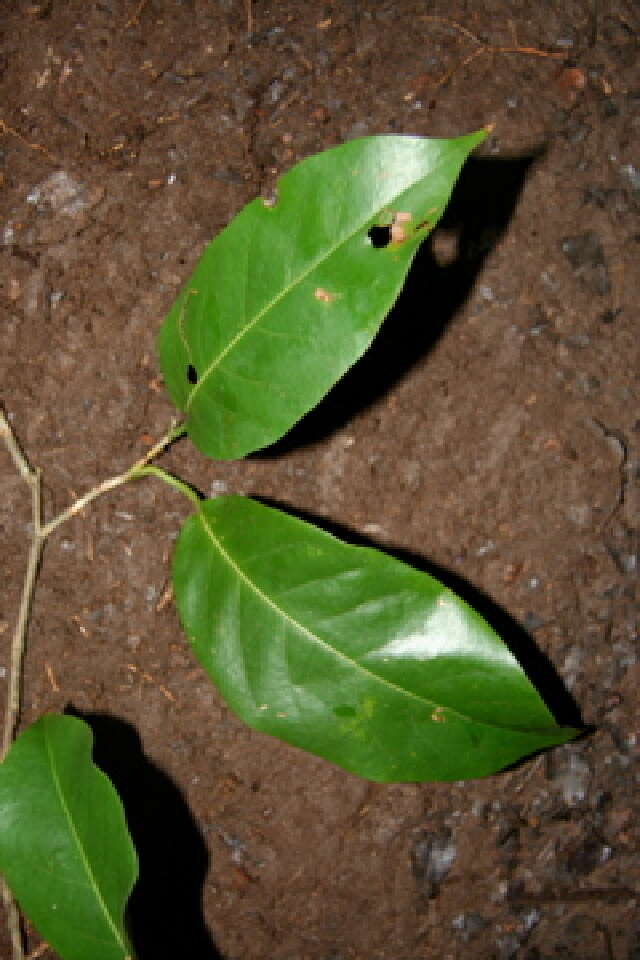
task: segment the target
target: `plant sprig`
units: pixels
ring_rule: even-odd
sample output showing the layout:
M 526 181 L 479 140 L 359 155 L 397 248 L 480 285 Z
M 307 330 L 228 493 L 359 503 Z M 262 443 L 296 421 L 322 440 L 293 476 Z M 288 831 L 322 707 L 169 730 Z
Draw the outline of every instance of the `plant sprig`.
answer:
M 20 713 L 20 691 L 26 634 L 39 566 L 46 539 L 61 525 L 82 511 L 95 499 L 134 479 L 154 474 L 192 499 L 194 494 L 185 484 L 160 469 L 148 465 L 187 430 L 183 421 L 174 420 L 166 434 L 150 448 L 148 452 L 124 472 L 106 479 L 88 491 L 47 522 L 43 521 L 42 496 L 42 474 L 40 469 L 31 466 L 3 409 L 0 406 L 0 433 L 18 472 L 30 489 L 31 499 L 32 529 L 26 569 L 21 595 L 18 615 L 12 641 L 7 702 L 3 729 L 1 762 L 6 755 L 14 736 Z
M 11 644 L 6 706 L 3 724 L 0 763 L 5 760 L 13 741 L 20 717 L 24 658 L 29 619 L 42 555 L 47 539 L 58 527 L 83 510 L 95 499 L 134 479 L 154 474 L 192 499 L 195 495 L 185 484 L 158 468 L 149 464 L 186 431 L 183 421 L 174 420 L 166 434 L 142 457 L 124 472 L 109 478 L 92 488 L 47 522 L 43 521 L 42 492 L 42 473 L 40 469 L 32 467 L 19 442 L 4 409 L 0 405 L 0 433 L 17 471 L 28 487 L 31 495 L 31 530 L 25 575 L 23 581 L 17 617 Z M 20 914 L 8 885 L 2 877 L 2 895 L 7 916 L 14 960 L 25 960 L 20 923 Z
M 182 526 L 174 552 L 172 583 L 178 611 L 191 648 L 231 707 L 253 728 L 312 752 L 361 776 L 382 782 L 466 779 L 494 773 L 525 756 L 575 737 L 577 730 L 558 724 L 512 652 L 481 615 L 436 579 L 374 549 L 347 544 L 310 524 L 239 495 L 204 499 L 186 483 L 152 462 L 184 432 L 204 454 L 219 459 L 236 459 L 275 442 L 312 409 L 369 346 L 397 296 L 422 240 L 438 222 L 467 154 L 486 137 L 487 129 L 449 140 L 391 136 L 357 139 L 302 161 L 280 179 L 274 204 L 256 198 L 210 243 L 166 318 L 157 340 L 162 373 L 173 402 L 186 415 L 126 471 L 102 481 L 49 520 L 43 517 L 40 470 L 31 466 L 5 413 L 0 409 L 0 430 L 16 468 L 31 491 L 32 527 L 27 564 L 12 647 L 0 774 L 0 866 L 22 908 L 63 960 L 131 960 L 124 910 L 138 873 L 135 853 L 117 793 L 91 760 L 91 729 L 77 717 L 45 715 L 13 739 L 19 722 L 22 673 L 29 616 L 44 546 L 52 532 L 97 498 L 136 478 L 155 476 L 185 496 L 195 508 Z M 24 959 L 18 911 L 5 885 L 14 960 Z M 35 870 L 42 863 L 56 863 L 55 871 Z

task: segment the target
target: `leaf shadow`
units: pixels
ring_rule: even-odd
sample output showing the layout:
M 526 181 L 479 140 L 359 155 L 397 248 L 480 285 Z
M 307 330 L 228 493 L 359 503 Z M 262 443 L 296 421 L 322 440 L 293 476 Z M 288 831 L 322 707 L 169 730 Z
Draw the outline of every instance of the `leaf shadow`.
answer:
M 469 296 L 486 259 L 507 229 L 525 182 L 533 166 L 543 154 L 541 150 L 527 155 L 508 157 L 471 157 L 465 164 L 444 214 L 436 230 L 418 250 L 401 293 L 384 321 L 378 334 L 365 354 L 338 382 L 313 410 L 308 413 L 280 440 L 263 450 L 251 454 L 250 458 L 272 459 L 324 439 L 388 392 L 418 360 L 428 354 Z M 452 262 L 440 266 L 434 253 L 433 238 L 439 233 L 449 233 L 457 236 L 457 254 Z
M 376 549 L 414 568 L 435 578 L 455 593 L 482 616 L 503 641 L 517 660 L 553 715 L 559 725 L 572 727 L 588 732 L 582 719 L 580 708 L 547 656 L 537 645 L 531 636 L 517 620 L 487 594 L 475 586 L 463 576 L 419 554 L 388 544 L 381 545 L 353 529 L 269 498 L 255 497 L 259 501 L 321 528 L 335 537 L 352 545 Z
M 127 926 L 138 960 L 174 960 L 178 957 L 196 957 L 200 960 L 223 960 L 205 924 L 201 906 L 203 887 L 209 864 L 209 854 L 201 832 L 181 792 L 171 779 L 144 754 L 138 733 L 130 724 L 110 714 L 82 712 L 69 705 L 65 713 L 81 718 L 90 726 L 94 735 L 93 760 L 111 780 L 123 803 L 128 827 L 139 859 L 139 877 L 127 906 Z

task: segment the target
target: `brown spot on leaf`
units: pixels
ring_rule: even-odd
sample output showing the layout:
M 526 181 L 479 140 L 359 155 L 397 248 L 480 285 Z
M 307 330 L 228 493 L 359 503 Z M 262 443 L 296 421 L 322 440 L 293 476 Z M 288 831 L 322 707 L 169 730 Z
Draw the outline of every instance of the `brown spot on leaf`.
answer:
M 319 287 L 314 290 L 314 297 L 318 300 L 325 303 L 330 303 L 335 299 L 335 295 L 332 294 L 323 288 Z
M 398 244 L 404 242 L 407 238 L 406 230 L 403 225 L 396 222 L 391 223 L 391 241 Z

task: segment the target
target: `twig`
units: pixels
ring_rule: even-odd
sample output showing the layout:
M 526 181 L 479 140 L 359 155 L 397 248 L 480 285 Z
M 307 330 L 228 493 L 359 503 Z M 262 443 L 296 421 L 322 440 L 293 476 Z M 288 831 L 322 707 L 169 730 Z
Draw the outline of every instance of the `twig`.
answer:
M 29 609 L 29 599 L 32 593 L 41 549 L 35 550 L 35 538 L 31 545 L 16 627 L 12 641 L 9 680 L 3 735 L 1 760 L 4 760 L 13 736 L 20 708 L 20 684 L 23 650 L 23 641 Z M 40 475 L 32 470 L 20 448 L 3 411 L 0 407 L 0 432 L 18 472 L 32 488 L 32 509 L 35 517 L 40 511 Z M 19 910 L 5 879 L 2 877 L 2 896 L 7 916 L 7 924 L 9 929 L 14 960 L 24 960 L 24 952 Z
M 141 465 L 131 469 L 129 479 L 146 476 L 156 476 L 161 479 L 168 485 L 177 490 L 198 507 L 201 507 L 201 497 L 193 488 L 183 481 L 158 467 L 151 465 L 149 466 Z
M 17 621 L 12 642 L 8 697 L 3 732 L 1 761 L 5 757 L 13 739 L 20 712 L 20 689 L 25 640 L 30 610 L 40 561 L 45 541 L 56 528 L 82 510 L 97 497 L 137 477 L 149 474 L 162 475 L 160 470 L 148 466 L 150 462 L 185 431 L 184 424 L 174 422 L 167 434 L 125 472 L 107 479 L 76 500 L 68 507 L 47 523 L 43 523 L 41 497 L 41 475 L 39 470 L 32 468 L 22 450 L 3 410 L 0 407 L 0 435 L 4 440 L 17 470 L 31 489 L 32 499 L 32 535 Z M 171 478 L 171 485 L 179 489 L 192 499 L 196 496 L 189 488 Z
M 10 934 L 12 948 L 13 960 L 24 960 L 24 951 L 19 910 L 4 877 L 1 878 L 2 895 L 5 909 L 7 916 L 7 924 Z
M 30 149 L 36 151 L 41 152 L 48 160 L 56 165 L 60 165 L 60 161 L 46 148 L 40 144 L 28 141 L 25 137 L 16 130 L 10 126 L 4 121 L 0 119 L 0 132 L 9 134 L 15 138 L 25 146 Z
M 439 78 L 434 85 L 439 87 L 447 83 L 458 70 L 466 66 L 479 56 L 486 53 L 499 54 L 516 54 L 556 59 L 566 59 L 566 54 L 562 52 L 552 52 L 529 46 L 519 45 L 515 32 L 515 26 L 511 24 L 514 41 L 512 45 L 496 45 L 485 43 L 478 36 L 458 22 L 444 17 L 433 15 L 425 15 L 420 18 L 428 22 L 434 22 L 448 26 L 458 33 L 476 44 L 477 48 Z
M 10 454 L 18 471 L 31 489 L 33 530 L 17 620 L 12 641 L 8 690 L 0 760 L 4 760 L 14 735 L 20 708 L 20 686 L 26 629 L 35 582 L 44 541 L 41 536 L 41 482 L 40 471 L 32 469 L 22 451 L 2 409 L 0 409 L 0 434 L 4 439 Z
M 3 731 L 2 752 L 3 761 L 11 744 L 17 724 L 20 708 L 20 688 L 25 635 L 39 566 L 45 539 L 41 535 L 39 526 L 41 505 L 40 487 L 40 473 L 35 470 L 29 481 L 32 492 L 32 508 L 34 531 L 29 551 L 18 616 L 11 649 L 11 660 L 5 719 Z
M 457 22 L 445 17 L 434 15 L 425 15 L 420 18 L 421 19 L 428 22 L 437 22 L 449 26 L 457 32 L 467 37 L 478 44 L 482 45 L 482 41 L 478 37 L 465 27 Z
M 165 476 L 158 468 L 150 467 L 149 463 L 185 431 L 184 424 L 173 423 L 168 433 L 128 470 L 94 487 L 46 524 L 43 524 L 40 470 L 32 468 L 21 448 L 5 413 L 0 406 L 0 432 L 17 471 L 30 488 L 32 501 L 32 533 L 17 619 L 12 641 L 6 709 L 3 728 L 0 762 L 4 761 L 13 740 L 20 716 L 21 700 L 22 669 L 29 618 L 42 553 L 47 537 L 61 524 L 79 512 L 98 496 L 130 480 L 149 474 Z M 19 912 L 8 885 L 2 878 L 2 892 L 12 944 L 13 960 L 24 960 L 24 951 Z M 192 499 L 196 496 L 187 486 L 171 477 L 171 484 Z
M 32 471 L 30 466 L 15 437 L 2 408 L 0 408 L 0 436 L 2 436 L 15 466 L 21 477 L 28 481 Z
M 147 475 L 143 472 L 151 461 L 185 431 L 184 425 L 173 423 L 167 434 L 150 449 L 145 456 L 140 459 L 131 467 L 123 473 L 107 479 L 75 501 L 71 505 L 41 528 L 41 535 L 44 540 L 60 525 L 81 511 L 92 501 L 103 494 L 139 476 Z
M 130 15 L 125 24 L 125 29 L 127 29 L 134 25 L 139 25 L 139 17 L 142 12 L 148 1 L 149 0 L 140 0 L 134 12 Z

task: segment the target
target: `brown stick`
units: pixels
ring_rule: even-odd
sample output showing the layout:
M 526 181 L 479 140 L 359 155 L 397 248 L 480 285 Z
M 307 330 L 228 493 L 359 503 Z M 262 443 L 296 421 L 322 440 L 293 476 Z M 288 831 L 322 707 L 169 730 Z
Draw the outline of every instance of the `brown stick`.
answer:
M 466 66 L 479 56 L 486 53 L 497 54 L 515 54 L 556 59 L 566 59 L 566 54 L 562 52 L 552 52 L 529 46 L 518 45 L 513 26 L 514 43 L 510 45 L 495 45 L 485 43 L 474 33 L 456 21 L 444 17 L 433 15 L 425 15 L 420 18 L 424 21 L 438 23 L 448 26 L 458 33 L 476 44 L 477 48 L 460 62 L 447 71 L 435 82 L 435 86 L 439 87 L 447 83 L 458 70 Z
M 28 141 L 25 137 L 16 130 L 10 126 L 4 121 L 0 119 L 0 133 L 5 133 L 11 135 L 29 149 L 42 153 L 51 162 L 56 165 L 61 165 L 59 160 L 46 148 L 40 144 Z

